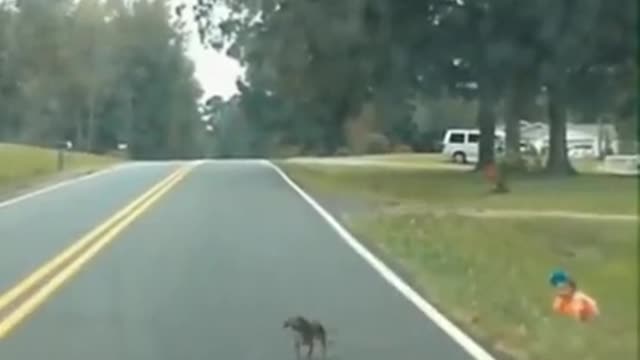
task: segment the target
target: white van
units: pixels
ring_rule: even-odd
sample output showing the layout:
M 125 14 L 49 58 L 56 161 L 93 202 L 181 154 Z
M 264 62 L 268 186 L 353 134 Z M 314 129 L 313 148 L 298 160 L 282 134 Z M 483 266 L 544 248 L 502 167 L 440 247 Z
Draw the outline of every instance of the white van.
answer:
M 443 141 L 443 149 L 442 153 L 447 157 L 458 163 L 474 163 L 478 161 L 479 146 L 480 130 L 476 129 L 449 129 L 445 134 Z M 503 142 L 504 136 L 501 132 L 497 131 L 495 145 L 498 152 L 502 151 L 503 147 Z

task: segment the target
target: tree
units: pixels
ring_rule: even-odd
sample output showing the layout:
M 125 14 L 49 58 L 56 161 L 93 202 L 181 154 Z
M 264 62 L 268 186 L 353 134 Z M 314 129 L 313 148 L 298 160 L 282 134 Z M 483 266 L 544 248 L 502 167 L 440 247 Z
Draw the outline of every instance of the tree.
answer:
M 9 7 L 7 3 L 0 3 L 0 120 L 0 140 L 6 140 L 15 134 L 18 130 L 19 125 L 16 112 L 14 111 L 17 100 L 16 96 L 18 89 L 18 82 L 16 76 L 16 68 L 18 65 L 15 55 L 16 45 L 15 29 L 16 31 L 16 13 Z
M 115 10 L 111 21 L 118 31 L 116 48 L 118 68 L 117 79 L 119 85 L 112 113 L 121 113 L 126 120 L 119 125 L 116 136 L 122 141 L 128 142 L 131 155 L 138 158 L 158 158 L 191 156 L 194 151 L 192 144 L 193 131 L 203 131 L 200 126 L 197 99 L 201 93 L 193 77 L 194 66 L 185 56 L 184 35 L 178 24 L 171 25 L 170 8 L 165 1 L 149 2 L 143 1 L 134 3 L 130 9 L 122 3 L 113 2 L 109 5 Z
M 24 142 L 48 146 L 63 140 L 72 140 L 78 149 L 95 152 L 114 150 L 120 142 L 129 142 L 132 157 L 192 157 L 198 153 L 192 140 L 201 129 L 197 101 L 201 91 L 193 77 L 193 66 L 185 54 L 185 31 L 179 19 L 171 19 L 168 1 L 150 0 L 131 2 L 123 0 L 19 0 L 14 3 L 0 2 L 0 136 L 3 141 Z
M 542 82 L 546 88 L 549 104 L 550 138 L 549 159 L 547 163 L 547 171 L 554 174 L 571 174 L 575 173 L 568 159 L 567 153 L 566 134 L 567 111 L 571 103 L 571 95 L 576 92 L 576 81 L 593 75 L 596 69 L 612 69 L 623 65 L 635 56 L 633 45 L 627 40 L 634 36 L 635 17 L 633 11 L 637 6 L 634 0 L 626 0 L 613 4 L 609 2 L 597 0 L 581 1 L 564 0 L 564 1 L 545 1 L 537 2 L 534 11 L 537 20 L 535 44 L 536 53 L 541 54 L 540 71 Z M 549 12 L 552 7 L 555 11 Z
M 306 113 L 307 123 L 314 121 L 320 131 L 327 153 L 332 153 L 344 143 L 344 125 L 348 118 L 359 113 L 362 105 L 369 100 L 386 98 L 376 88 L 391 81 L 382 69 L 383 65 L 388 65 L 394 61 L 379 50 L 380 46 L 389 39 L 389 28 L 384 17 L 385 1 L 346 2 L 340 1 L 318 2 L 307 1 L 295 2 L 228 2 L 202 1 L 197 8 L 197 18 L 205 41 L 219 45 L 221 40 L 228 40 L 229 53 L 248 66 L 248 85 L 286 99 L 289 107 Z M 217 26 L 212 21 L 212 13 L 218 3 L 226 3 L 232 10 L 232 15 Z M 260 12 L 263 21 L 253 22 L 250 18 Z M 245 11 L 250 15 L 242 17 L 238 14 Z M 289 31 L 293 27 L 300 31 Z
M 69 32 L 69 44 L 65 48 L 66 62 L 75 64 L 70 72 L 69 101 L 66 105 L 69 109 L 77 107 L 75 123 L 75 142 L 77 146 L 87 151 L 95 151 L 104 147 L 104 144 L 96 143 L 99 132 L 104 126 L 98 118 L 106 99 L 112 94 L 117 69 L 113 60 L 115 50 L 111 44 L 113 44 L 114 29 L 110 27 L 104 16 L 105 10 L 101 2 L 94 0 L 82 0 L 77 3 L 73 17 L 70 21 Z
M 508 135 L 507 157 L 516 164 L 520 160 L 519 120 L 543 90 L 549 100 L 551 147 L 548 169 L 554 173 L 572 173 L 566 150 L 566 115 L 574 87 L 572 78 L 588 73 L 583 70 L 603 65 L 618 67 L 633 55 L 632 46 L 621 44 L 631 36 L 633 27 L 633 0 L 626 0 L 619 6 L 596 0 L 581 2 L 573 0 L 552 1 L 548 0 L 524 3 L 508 0 L 457 1 L 453 0 L 401 1 L 380 0 L 338 1 L 264 1 L 200 0 L 196 11 L 203 40 L 219 48 L 224 48 L 248 67 L 247 86 L 279 97 L 297 107 L 315 113 L 303 123 L 322 132 L 325 143 L 331 150 L 340 144 L 345 120 L 357 114 L 364 104 L 373 104 L 384 132 L 390 135 L 411 127 L 405 104 L 417 95 L 438 98 L 442 93 L 478 101 L 477 123 L 481 130 L 479 168 L 494 161 L 494 132 L 499 104 L 505 103 Z M 221 4 L 230 7 L 229 15 L 218 23 L 212 15 Z M 605 28 L 594 37 L 592 28 L 596 25 Z M 615 55 L 602 55 L 602 48 Z

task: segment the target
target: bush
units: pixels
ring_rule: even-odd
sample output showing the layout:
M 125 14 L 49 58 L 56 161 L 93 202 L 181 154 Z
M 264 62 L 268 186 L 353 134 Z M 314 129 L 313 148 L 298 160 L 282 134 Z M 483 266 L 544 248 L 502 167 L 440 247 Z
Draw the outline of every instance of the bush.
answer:
M 385 135 L 378 133 L 369 133 L 366 138 L 366 152 L 370 154 L 379 154 L 386 153 L 390 152 L 390 143 L 388 139 Z
M 337 149 L 335 153 L 335 156 L 347 156 L 351 155 L 352 152 L 351 151 L 348 147 L 342 147 L 338 149 Z
M 398 153 L 412 153 L 414 152 L 412 147 L 408 145 L 404 144 L 398 144 L 393 147 L 393 152 Z
M 274 147 L 270 152 L 270 156 L 277 158 L 287 158 L 299 156 L 301 155 L 302 151 L 301 147 L 296 145 L 280 145 Z

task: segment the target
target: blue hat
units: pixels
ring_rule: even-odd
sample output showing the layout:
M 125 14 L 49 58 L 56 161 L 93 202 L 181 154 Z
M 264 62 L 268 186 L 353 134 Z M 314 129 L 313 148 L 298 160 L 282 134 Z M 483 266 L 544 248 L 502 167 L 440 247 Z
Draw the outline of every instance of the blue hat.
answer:
M 569 276 L 565 271 L 561 269 L 558 269 L 553 271 L 549 279 L 550 284 L 555 287 L 558 287 L 562 285 L 567 283 L 569 280 Z

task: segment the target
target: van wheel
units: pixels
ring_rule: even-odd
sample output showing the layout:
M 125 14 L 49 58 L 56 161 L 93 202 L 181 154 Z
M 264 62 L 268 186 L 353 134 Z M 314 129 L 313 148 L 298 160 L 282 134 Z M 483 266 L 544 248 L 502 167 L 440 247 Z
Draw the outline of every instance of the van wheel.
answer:
M 466 159 L 466 155 L 462 152 L 457 152 L 453 154 L 453 158 L 454 162 L 462 164 L 464 164 L 467 162 Z

